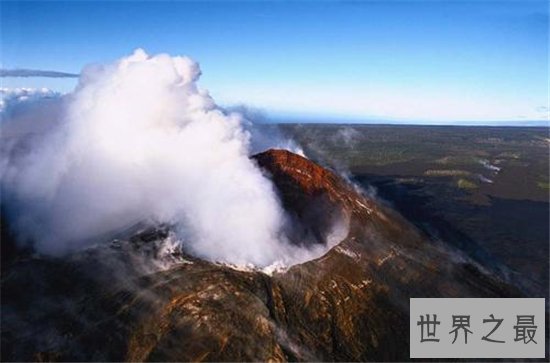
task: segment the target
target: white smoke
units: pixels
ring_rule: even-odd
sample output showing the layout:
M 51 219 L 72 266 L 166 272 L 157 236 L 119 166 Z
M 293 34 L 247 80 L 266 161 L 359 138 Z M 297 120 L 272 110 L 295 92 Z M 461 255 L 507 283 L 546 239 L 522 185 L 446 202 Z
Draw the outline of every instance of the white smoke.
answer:
M 347 126 L 349 127 L 345 127 L 339 128 L 337 132 L 332 137 L 334 143 L 339 144 L 343 143 L 346 147 L 350 148 L 354 148 L 357 144 L 361 135 L 355 128 Z
M 284 235 L 285 216 L 270 182 L 249 158 L 250 135 L 242 126 L 245 121 L 239 113 L 224 113 L 208 94 L 197 87 L 200 70 L 198 64 L 186 57 L 171 57 L 165 54 L 150 56 L 138 48 L 133 54 L 110 65 L 88 67 L 83 70 L 75 91 L 57 100 L 63 110 L 53 124 L 54 129 L 15 157 L 13 150 L 2 152 L 2 184 L 9 209 L 16 210 L 12 218 L 20 235 L 32 241 L 38 251 L 51 254 L 62 254 L 94 243 L 102 235 L 143 220 L 151 220 L 176 224 L 184 245 L 198 256 L 231 263 L 267 266 L 279 261 L 286 264 L 305 255 L 288 244 Z M 36 119 L 44 117 L 40 108 L 31 113 Z
M 304 152 L 301 146 L 296 143 L 293 139 L 283 134 L 279 128 L 279 124 L 270 123 L 264 113 L 260 110 L 243 105 L 239 105 L 225 109 L 241 114 L 246 119 L 242 126 L 250 135 L 251 142 L 250 149 L 252 153 L 259 153 L 269 148 L 282 149 L 287 150 L 304 157 L 307 157 Z

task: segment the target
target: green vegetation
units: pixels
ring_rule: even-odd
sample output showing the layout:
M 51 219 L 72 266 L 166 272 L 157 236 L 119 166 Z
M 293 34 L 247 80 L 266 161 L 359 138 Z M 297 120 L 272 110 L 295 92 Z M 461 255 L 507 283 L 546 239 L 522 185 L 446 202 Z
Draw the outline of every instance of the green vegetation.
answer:
M 446 165 L 451 164 L 467 164 L 472 162 L 472 157 L 468 155 L 464 155 L 460 156 L 446 156 L 442 158 L 435 160 L 435 163 L 440 164 Z
M 451 176 L 467 176 L 471 174 L 470 172 L 464 170 L 452 169 L 429 169 L 431 170 L 427 170 L 423 173 L 427 176 L 434 176 L 438 177 Z
M 516 152 L 506 151 L 507 152 L 503 152 L 497 155 L 498 158 L 518 159 L 520 158 L 520 152 Z
M 474 189 L 478 188 L 478 185 L 466 179 L 462 178 L 460 178 L 457 183 L 458 188 L 463 189 Z

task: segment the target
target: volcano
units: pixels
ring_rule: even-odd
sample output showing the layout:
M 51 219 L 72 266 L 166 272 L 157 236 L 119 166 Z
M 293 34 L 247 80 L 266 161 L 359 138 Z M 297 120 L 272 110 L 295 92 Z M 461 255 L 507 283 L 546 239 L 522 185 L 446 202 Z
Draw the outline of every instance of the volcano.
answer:
M 11 238 L 3 222 L 2 307 L 2 359 L 12 361 L 306 361 L 409 360 L 409 297 L 522 297 L 523 293 L 498 273 L 445 242 L 431 239 L 389 207 L 366 195 L 340 176 L 308 159 L 284 150 L 268 150 L 252 158 L 272 181 L 287 213 L 296 227 L 291 233 L 293 243 L 324 244 L 334 220 L 344 220 L 349 226 L 346 236 L 321 257 L 268 274 L 256 269 L 241 269 L 200 259 L 178 249 L 162 256 L 169 261 L 168 268 L 151 272 L 138 269 L 142 261 L 159 257 L 162 243 L 169 239 L 171 226 L 136 226 L 121 232 L 117 238 L 98 247 L 62 259 L 34 255 L 30 252 L 9 248 Z

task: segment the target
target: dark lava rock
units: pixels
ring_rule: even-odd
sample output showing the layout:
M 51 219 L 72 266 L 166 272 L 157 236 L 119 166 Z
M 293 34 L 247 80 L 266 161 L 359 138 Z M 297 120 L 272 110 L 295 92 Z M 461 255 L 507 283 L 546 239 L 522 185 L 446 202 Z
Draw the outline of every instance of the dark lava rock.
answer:
M 332 219 L 344 217 L 349 223 L 349 232 L 346 238 L 320 258 L 268 275 L 258 271 L 241 271 L 181 254 L 179 263 L 163 271 L 139 275 L 132 269 L 138 260 L 128 257 L 131 250 L 117 241 L 117 248 L 107 248 L 116 258 L 94 251 L 61 260 L 35 257 L 14 261 L 2 274 L 2 360 L 7 361 L 286 361 L 307 361 L 408 360 L 408 313 L 410 297 L 519 297 L 522 293 L 464 254 L 441 242 L 430 240 L 399 215 L 362 194 L 336 174 L 300 156 L 281 150 L 270 150 L 253 157 L 273 180 L 285 208 L 300 227 L 293 236 L 314 235 L 317 243 L 322 243 Z M 149 229 L 135 235 L 128 243 L 144 244 L 168 237 L 169 233 L 164 226 L 157 231 Z

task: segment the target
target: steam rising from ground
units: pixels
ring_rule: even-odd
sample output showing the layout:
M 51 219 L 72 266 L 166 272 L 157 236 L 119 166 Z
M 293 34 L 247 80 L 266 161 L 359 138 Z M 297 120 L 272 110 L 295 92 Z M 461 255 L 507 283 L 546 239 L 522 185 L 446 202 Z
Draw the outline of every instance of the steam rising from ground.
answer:
M 21 238 L 32 240 L 38 251 L 51 254 L 61 254 L 84 247 L 98 240 L 100 236 L 143 220 L 178 224 L 177 231 L 185 246 L 198 256 L 238 264 L 270 265 L 278 261 L 285 263 L 305 259 L 313 251 L 302 251 L 288 243 L 284 234 L 285 216 L 270 182 L 249 158 L 250 134 L 242 126 L 246 122 L 239 113 L 229 113 L 219 109 L 208 94 L 196 86 L 200 71 L 198 64 L 186 57 L 150 56 L 138 49 L 133 54 L 110 65 L 91 66 L 84 69 L 74 92 L 57 99 L 57 106 L 63 110 L 57 116 L 54 129 L 29 143 L 10 144 L 2 149 L 2 180 L 4 195 L 12 220 Z M 35 107 L 26 110 L 25 118 L 35 120 L 49 116 L 49 108 Z M 1 114 L 7 119 L 6 104 Z

